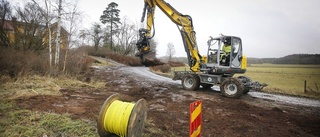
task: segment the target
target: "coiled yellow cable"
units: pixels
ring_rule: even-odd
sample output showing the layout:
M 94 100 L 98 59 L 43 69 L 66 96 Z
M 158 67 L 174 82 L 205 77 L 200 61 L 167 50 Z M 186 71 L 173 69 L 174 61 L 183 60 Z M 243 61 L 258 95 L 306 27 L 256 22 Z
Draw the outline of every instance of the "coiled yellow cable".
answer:
M 117 100 L 116 100 L 112 102 L 107 111 L 104 118 L 104 126 L 106 131 L 113 133 L 119 136 L 123 137 L 127 136 L 127 130 L 128 124 L 130 117 L 130 115 L 135 104 L 134 103 L 130 103 Z
M 144 121 L 146 120 L 147 114 L 147 103 L 145 99 L 139 99 L 136 103 L 132 103 L 119 101 L 119 94 L 115 93 L 107 98 L 101 108 L 99 114 L 97 122 L 97 129 L 100 136 L 101 137 L 107 137 L 117 135 L 115 136 L 126 137 L 138 137 L 142 136 L 142 134 L 144 126 Z

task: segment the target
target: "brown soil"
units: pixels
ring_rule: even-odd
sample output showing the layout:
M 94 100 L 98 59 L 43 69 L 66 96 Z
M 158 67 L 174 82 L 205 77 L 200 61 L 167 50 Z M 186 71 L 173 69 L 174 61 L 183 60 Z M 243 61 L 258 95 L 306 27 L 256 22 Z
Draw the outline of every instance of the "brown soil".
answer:
M 145 124 L 144 133 L 153 136 L 189 136 L 189 104 L 194 101 L 201 100 L 203 101 L 202 111 L 203 115 L 201 135 L 205 137 L 216 136 L 246 136 L 277 137 L 292 136 L 320 136 L 320 111 L 319 107 L 308 107 L 298 106 L 260 99 L 251 97 L 248 95 L 243 96 L 239 99 L 233 99 L 222 97 L 220 93 L 201 89 L 198 91 L 184 91 L 180 85 L 154 81 L 132 74 L 125 73 L 118 67 L 110 67 L 94 71 L 87 79 L 89 81 L 95 79 L 105 80 L 106 84 L 105 88 L 96 89 L 85 87 L 77 87 L 66 89 L 61 89 L 62 96 L 35 96 L 17 99 L 17 103 L 20 107 L 33 110 L 60 113 L 70 113 L 74 119 L 87 119 L 96 120 L 98 116 L 100 108 L 106 99 L 111 95 L 115 93 L 120 93 L 122 101 L 136 101 L 144 97 L 148 103 L 148 108 L 147 121 L 151 121 L 152 124 Z M 153 129 L 160 129 L 161 132 L 154 132 Z

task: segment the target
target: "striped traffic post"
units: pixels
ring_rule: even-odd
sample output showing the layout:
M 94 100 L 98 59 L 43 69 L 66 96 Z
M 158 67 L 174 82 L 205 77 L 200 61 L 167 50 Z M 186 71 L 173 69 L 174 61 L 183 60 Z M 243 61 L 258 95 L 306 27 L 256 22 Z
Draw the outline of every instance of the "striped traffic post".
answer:
M 200 100 L 190 103 L 190 137 L 200 137 L 201 129 L 202 113 L 202 100 Z

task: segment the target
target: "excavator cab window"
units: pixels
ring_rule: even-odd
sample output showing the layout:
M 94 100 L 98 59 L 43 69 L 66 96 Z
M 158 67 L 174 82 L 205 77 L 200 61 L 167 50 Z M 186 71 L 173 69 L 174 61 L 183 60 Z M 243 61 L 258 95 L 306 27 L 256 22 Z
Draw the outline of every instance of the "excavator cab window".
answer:
M 240 46 L 240 40 L 238 39 L 234 39 L 232 45 L 232 58 L 235 58 L 237 55 L 240 49 L 239 50 Z
M 223 41 L 222 51 L 220 55 L 220 65 L 225 66 L 230 66 L 234 68 L 239 68 L 241 63 L 241 59 L 242 52 L 241 39 L 236 37 L 235 37 L 228 36 L 224 38 Z
M 234 48 L 231 46 L 233 46 L 232 42 L 232 38 L 227 36 L 223 37 L 222 38 L 222 46 L 220 48 L 220 65 L 225 66 L 229 66 L 232 53 L 232 52 Z
M 218 56 L 217 58 L 218 54 L 218 49 L 220 41 L 216 40 L 215 40 L 213 41 L 212 42 L 210 46 L 209 44 L 208 51 L 208 58 L 207 62 L 210 64 L 217 64 L 218 62 L 217 60 Z
M 214 38 L 210 41 L 208 49 L 208 58 L 207 63 L 208 61 L 208 66 L 218 65 L 223 66 L 229 66 L 235 68 L 239 68 L 241 65 L 242 52 L 241 39 L 237 37 L 229 36 L 224 36 L 222 37 Z
M 232 42 L 232 52 L 230 56 L 231 58 L 230 63 L 231 67 L 235 68 L 239 68 L 241 67 L 242 55 L 242 50 L 241 39 L 236 37 L 233 37 Z

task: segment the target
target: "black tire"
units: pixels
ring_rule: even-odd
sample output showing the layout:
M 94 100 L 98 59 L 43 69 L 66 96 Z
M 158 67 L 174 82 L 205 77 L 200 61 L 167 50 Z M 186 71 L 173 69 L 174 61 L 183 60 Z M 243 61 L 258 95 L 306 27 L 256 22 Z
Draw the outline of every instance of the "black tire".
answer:
M 244 87 L 243 94 L 248 94 L 248 93 L 250 90 L 250 88 L 248 88 Z
M 238 98 L 243 94 L 244 88 L 243 84 L 236 78 L 231 77 L 226 79 L 220 84 L 220 90 L 223 96 L 230 98 Z
M 207 84 L 203 83 L 202 85 L 201 83 L 202 88 L 206 89 L 210 89 L 213 85 L 211 84 Z
M 238 76 L 240 77 L 236 77 L 244 84 L 248 83 L 252 81 L 249 77 L 245 76 Z M 250 90 L 252 88 L 246 87 L 244 87 L 244 89 L 243 94 L 247 94 Z
M 184 76 L 183 75 L 182 81 L 182 85 L 184 89 L 189 90 L 197 90 L 200 86 L 200 79 L 198 75 L 194 74 L 188 74 Z

